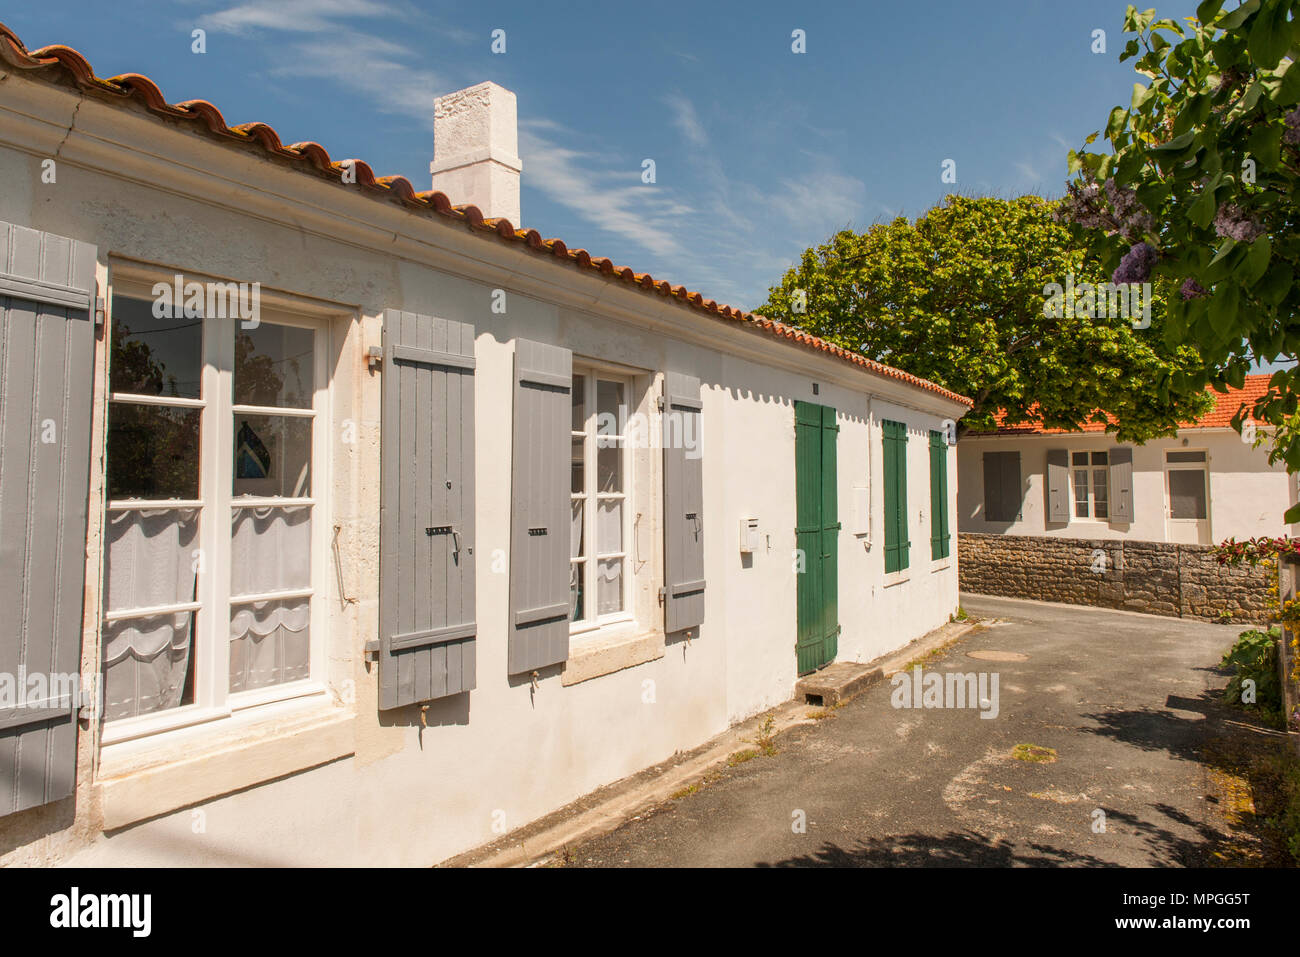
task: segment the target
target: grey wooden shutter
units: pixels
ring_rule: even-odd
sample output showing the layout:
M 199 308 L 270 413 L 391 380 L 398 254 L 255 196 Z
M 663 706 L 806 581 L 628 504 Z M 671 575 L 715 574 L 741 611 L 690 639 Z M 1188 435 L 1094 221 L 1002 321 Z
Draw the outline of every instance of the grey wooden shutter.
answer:
M 1121 446 L 1109 451 L 1110 520 L 1114 522 L 1131 523 L 1134 518 L 1134 510 L 1132 472 L 1132 448 Z
M 1068 451 L 1064 449 L 1049 449 L 1047 453 L 1046 472 L 1047 519 L 1048 523 L 1068 523 L 1070 514 L 1068 474 Z
M 670 634 L 699 626 L 705 619 L 705 581 L 702 533 L 703 529 L 702 432 L 702 408 L 700 379 L 672 371 L 665 374 L 663 412 L 664 526 L 665 544 L 664 595 L 665 633 Z
M 1002 452 L 984 452 L 983 457 L 984 497 L 984 515 L 986 521 L 995 522 L 1005 521 L 1005 512 L 1002 493 Z
M 79 704 L 92 408 L 96 247 L 88 244 L 0 221 L 0 606 L 7 621 L 0 631 L 0 672 L 19 681 L 20 707 L 0 709 L 0 816 L 65 798 L 75 789 L 77 736 L 76 709 Z M 21 678 L 45 675 L 46 696 L 34 702 L 25 695 L 42 693 Z
M 985 452 L 983 456 L 985 508 L 985 520 L 993 522 L 1014 522 L 1019 518 L 1021 503 L 1021 481 L 1020 452 L 1016 451 Z
M 390 309 L 385 312 L 381 450 L 380 589 L 380 709 L 390 709 L 469 691 L 476 686 L 476 648 L 474 525 L 474 327 L 468 324 Z
M 569 591 L 571 518 L 570 491 L 572 352 L 564 348 L 519 338 L 515 349 L 514 410 L 508 672 L 515 675 L 567 661 L 571 612 Z

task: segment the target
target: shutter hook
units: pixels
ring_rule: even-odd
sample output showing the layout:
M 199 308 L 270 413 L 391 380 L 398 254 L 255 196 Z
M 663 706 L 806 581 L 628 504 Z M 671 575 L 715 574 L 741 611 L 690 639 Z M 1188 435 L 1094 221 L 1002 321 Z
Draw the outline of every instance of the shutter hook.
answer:
M 539 688 L 539 672 L 535 670 L 530 674 L 531 687 L 534 692 Z
M 428 704 L 423 704 L 420 709 L 420 723 L 422 728 L 427 729 L 427 720 Z

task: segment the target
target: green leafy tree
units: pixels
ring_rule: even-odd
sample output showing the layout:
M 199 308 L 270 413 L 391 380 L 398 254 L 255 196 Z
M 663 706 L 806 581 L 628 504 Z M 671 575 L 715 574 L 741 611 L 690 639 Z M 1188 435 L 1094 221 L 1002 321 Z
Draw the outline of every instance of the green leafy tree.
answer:
M 1167 298 L 1164 337 L 1170 348 L 1192 343 L 1205 360 L 1200 369 L 1178 376 L 1175 385 L 1238 385 L 1255 362 L 1292 362 L 1300 349 L 1299 296 L 1295 280 L 1300 268 L 1296 197 L 1300 157 L 1300 69 L 1293 64 L 1300 41 L 1300 0 L 1248 0 L 1225 11 L 1223 0 L 1205 0 L 1185 25 L 1128 7 L 1123 27 L 1132 34 L 1119 59 L 1133 59 L 1141 81 L 1135 84 L 1131 104 L 1113 108 L 1104 130 L 1089 137 L 1084 149 L 1070 154 L 1071 181 L 1062 211 L 1082 232 L 1095 256 L 1126 275 L 1153 274 Z M 1234 421 L 1239 429 L 1246 413 L 1273 427 L 1271 461 L 1284 460 L 1290 470 L 1300 469 L 1300 416 L 1296 416 L 1300 373 L 1293 367 L 1272 374 L 1269 393 Z M 1106 153 L 1086 150 L 1101 133 L 1111 149 Z M 1300 506 L 1287 511 L 1287 521 L 1300 521 Z
M 901 217 L 863 232 L 841 231 L 823 245 L 809 249 L 770 293 L 760 312 L 973 398 L 975 407 L 960 421 L 959 432 L 993 429 L 995 410 L 1006 409 L 1008 424 L 1041 420 L 1045 426 L 1073 429 L 1088 421 L 1107 422 L 1106 412 L 1115 418 L 1120 441 L 1138 441 L 1175 431 L 1179 420 L 1192 418 L 1209 407 L 1210 399 L 1196 386 L 1174 387 L 1175 375 L 1186 379 L 1202 362 L 1192 347 L 1165 344 L 1162 309 L 1153 308 L 1147 329 L 1140 315 L 1126 317 L 1104 307 L 1051 308 L 1048 287 L 1106 283 L 1108 277 L 1083 243 L 1056 215 L 1057 204 L 1032 195 L 1009 200 L 951 196 L 914 222 Z

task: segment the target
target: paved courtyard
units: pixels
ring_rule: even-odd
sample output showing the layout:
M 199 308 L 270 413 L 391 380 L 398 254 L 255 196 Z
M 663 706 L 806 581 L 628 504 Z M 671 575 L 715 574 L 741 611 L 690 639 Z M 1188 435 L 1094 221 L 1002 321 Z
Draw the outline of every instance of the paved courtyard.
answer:
M 1239 628 L 1096 609 L 964 596 L 963 605 L 973 615 L 996 620 L 924 664 L 924 670 L 998 675 L 997 717 L 981 719 L 979 708 L 892 708 L 893 685 L 884 681 L 817 723 L 792 729 L 777 738 L 778 753 L 733 765 L 714 780 L 598 838 L 567 849 L 569 866 L 1181 866 L 1199 864 L 1222 832 L 1207 794 L 1207 771 L 1198 758 L 1206 736 L 1208 695 L 1227 681 L 1213 669 Z M 1011 756 L 1019 744 L 1055 750 L 1055 760 L 1026 762 Z

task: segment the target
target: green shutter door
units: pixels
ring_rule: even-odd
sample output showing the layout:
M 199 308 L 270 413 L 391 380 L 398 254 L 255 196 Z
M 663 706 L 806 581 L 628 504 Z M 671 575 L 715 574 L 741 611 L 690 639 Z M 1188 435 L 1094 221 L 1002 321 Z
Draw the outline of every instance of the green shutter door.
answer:
M 796 450 L 797 545 L 802 557 L 797 589 L 797 661 L 799 674 L 807 674 L 833 661 L 838 651 L 838 539 L 837 466 L 836 447 L 838 428 L 835 409 L 810 403 L 795 402 Z
M 950 557 L 950 540 L 948 524 L 947 453 L 947 444 L 943 433 L 931 430 L 930 434 L 931 530 L 932 561 Z
M 903 570 L 909 566 L 909 551 L 906 492 L 906 451 L 907 433 L 904 423 L 883 420 L 883 461 L 885 528 L 885 573 L 891 573 Z

